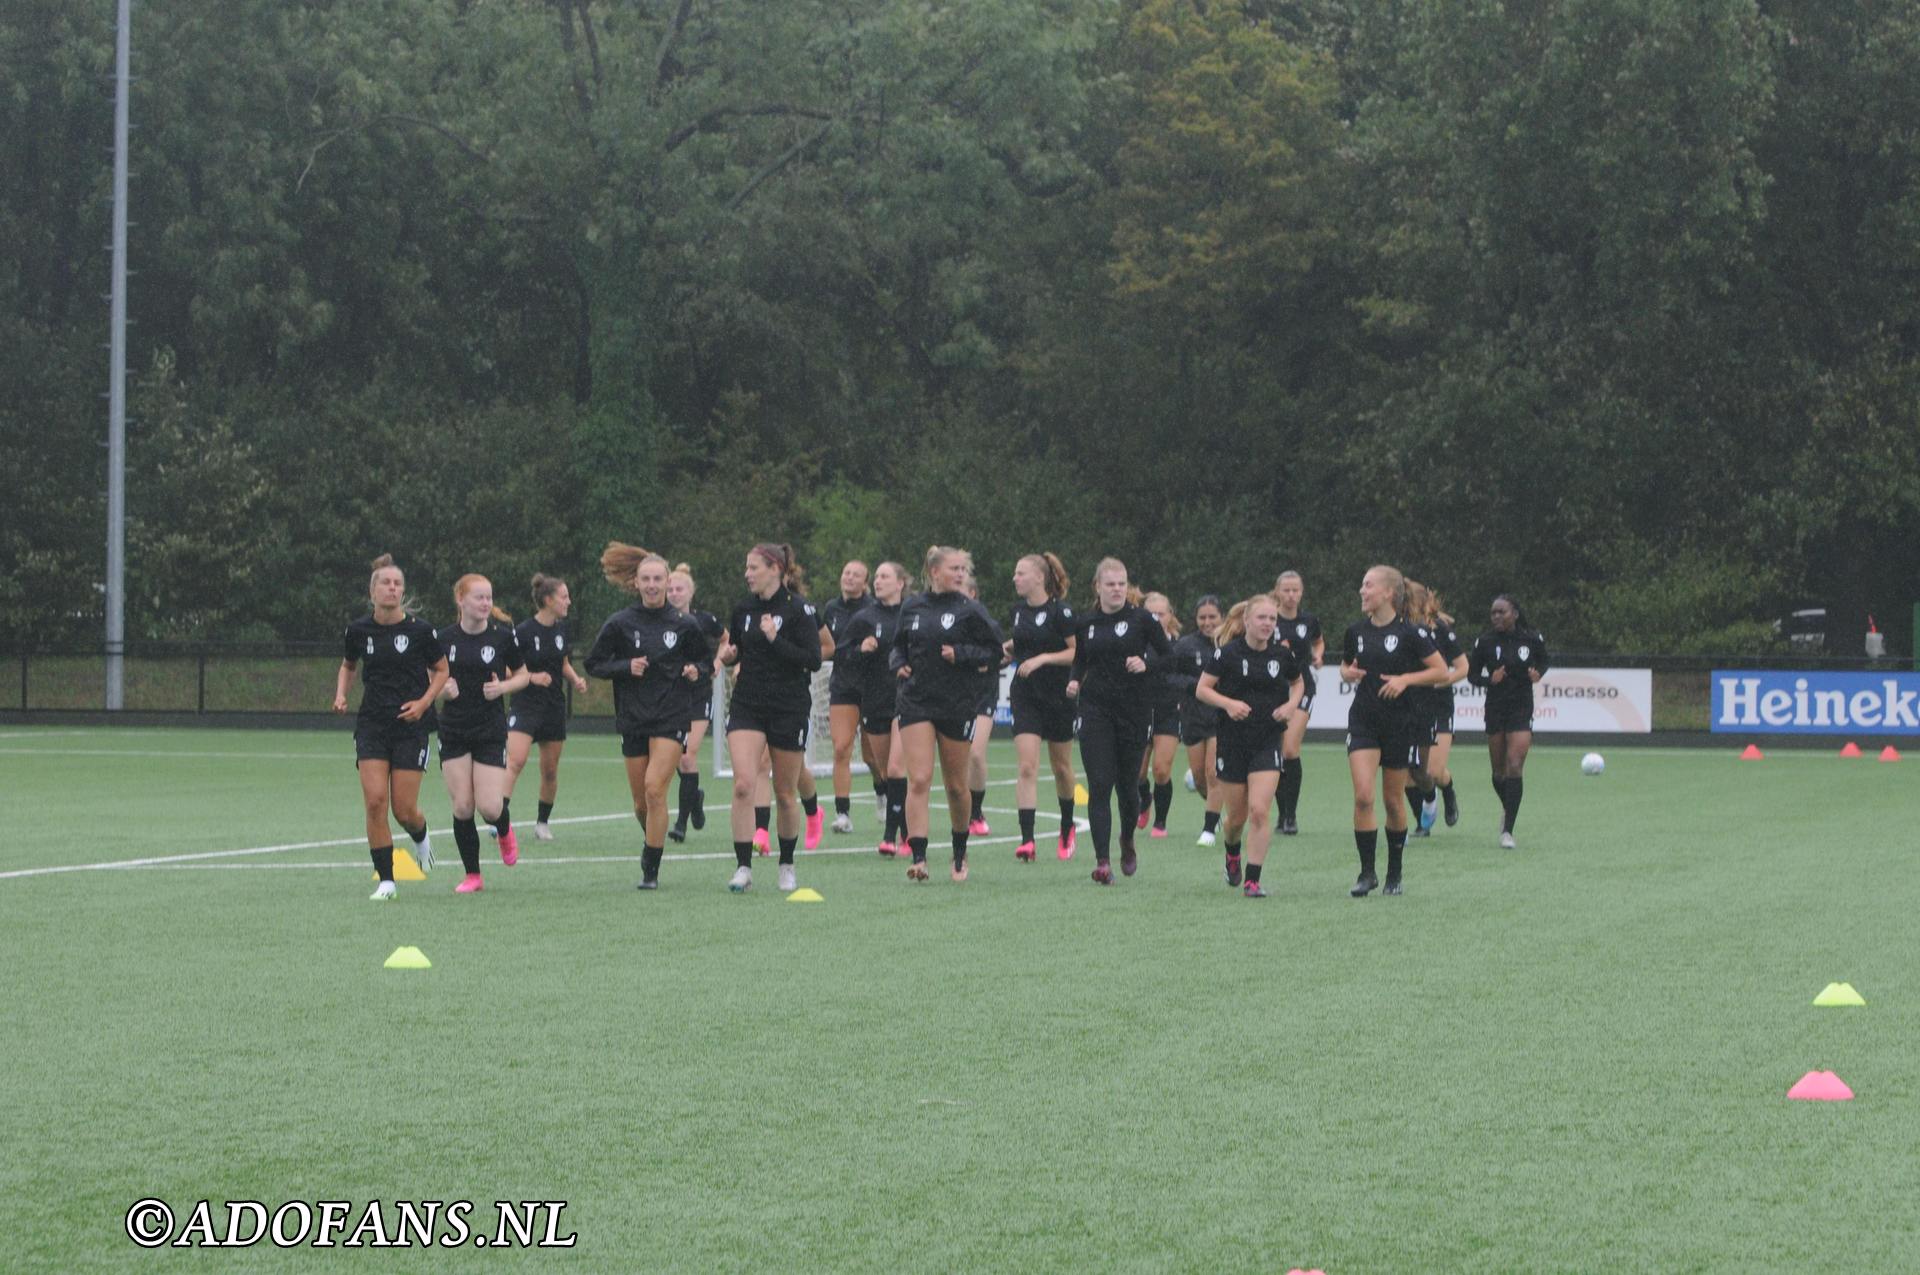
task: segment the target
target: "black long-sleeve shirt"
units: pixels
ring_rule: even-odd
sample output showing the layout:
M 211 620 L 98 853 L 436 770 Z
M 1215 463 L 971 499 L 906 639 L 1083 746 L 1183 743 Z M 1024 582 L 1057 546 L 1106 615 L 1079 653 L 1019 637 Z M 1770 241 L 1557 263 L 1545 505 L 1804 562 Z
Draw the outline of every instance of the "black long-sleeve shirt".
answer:
M 1215 649 L 1214 641 L 1198 630 L 1184 635 L 1172 644 L 1163 677 L 1178 691 L 1181 717 L 1185 728 L 1201 728 L 1218 723 L 1220 710 L 1195 698 L 1198 681 Z
M 811 711 L 811 674 L 823 665 L 817 609 L 783 586 L 766 599 L 751 594 L 735 605 L 728 624 L 729 636 L 738 653 L 737 674 L 732 694 L 733 702 L 762 713 L 807 713 Z M 778 625 L 771 640 L 761 632 L 761 618 L 771 614 Z
M 998 668 L 1002 653 L 997 627 L 981 604 L 961 593 L 928 593 L 910 598 L 902 608 L 890 658 L 891 669 L 911 668 L 899 696 L 899 711 L 939 720 L 975 717 L 984 673 Z M 955 659 L 949 664 L 940 652 L 943 646 L 953 646 Z
M 835 661 L 837 671 L 844 662 L 860 692 L 862 717 L 890 717 L 895 713 L 900 680 L 889 662 L 902 608 L 900 602 L 890 605 L 872 600 L 852 617 L 846 626 L 844 642 L 836 648 Z M 867 637 L 873 637 L 878 645 L 872 653 L 859 649 Z
M 616 726 L 623 734 L 659 734 L 685 730 L 693 715 L 694 685 L 684 675 L 686 665 L 713 658 L 706 639 L 693 619 L 669 605 L 649 609 L 638 601 L 607 619 L 586 658 L 587 674 L 613 682 Z M 644 657 L 649 663 L 637 678 L 631 671 L 631 660 Z
M 1517 628 L 1505 633 L 1489 630 L 1477 639 L 1469 655 L 1468 680 L 1473 685 L 1485 688 L 1489 705 L 1531 705 L 1533 701 L 1533 683 L 1528 670 L 1545 673 L 1549 667 L 1548 649 L 1543 635 L 1536 631 Z M 1493 671 L 1505 668 L 1507 673 L 1498 684 L 1491 681 Z
M 1080 615 L 1075 634 L 1076 647 L 1072 678 L 1079 683 L 1079 703 L 1083 712 L 1091 709 L 1115 716 L 1144 717 L 1150 714 L 1156 691 L 1157 675 L 1170 654 L 1171 644 L 1159 619 L 1143 607 L 1129 604 L 1110 614 L 1098 608 Z M 1143 674 L 1127 672 L 1126 660 L 1138 655 L 1147 665 Z

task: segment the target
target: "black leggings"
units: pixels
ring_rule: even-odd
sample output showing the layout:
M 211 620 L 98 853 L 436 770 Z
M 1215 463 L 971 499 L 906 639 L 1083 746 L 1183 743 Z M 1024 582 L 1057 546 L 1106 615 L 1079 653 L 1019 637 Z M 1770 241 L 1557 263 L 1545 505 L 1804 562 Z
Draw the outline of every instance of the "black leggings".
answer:
M 1083 706 L 1079 732 L 1080 751 L 1089 795 L 1087 815 L 1097 861 L 1108 860 L 1112 826 L 1110 798 L 1117 793 L 1122 843 L 1131 844 L 1140 808 L 1137 779 L 1141 762 L 1149 743 L 1150 719 L 1144 712 L 1137 718 L 1115 717 L 1100 709 Z

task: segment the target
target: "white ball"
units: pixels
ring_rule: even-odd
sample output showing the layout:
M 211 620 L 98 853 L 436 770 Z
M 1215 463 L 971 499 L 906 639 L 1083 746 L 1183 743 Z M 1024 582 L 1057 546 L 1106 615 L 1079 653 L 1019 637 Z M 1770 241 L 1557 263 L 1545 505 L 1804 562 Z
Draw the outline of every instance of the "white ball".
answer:
M 1599 753 L 1589 752 L 1582 757 L 1580 766 L 1583 773 L 1590 776 L 1601 774 L 1605 768 L 1605 760 Z

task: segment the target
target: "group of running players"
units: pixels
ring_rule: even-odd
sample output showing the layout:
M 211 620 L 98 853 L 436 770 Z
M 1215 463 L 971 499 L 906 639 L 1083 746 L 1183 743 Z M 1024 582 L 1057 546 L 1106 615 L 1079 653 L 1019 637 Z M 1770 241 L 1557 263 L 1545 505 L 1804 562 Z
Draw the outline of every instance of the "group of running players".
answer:
M 1191 785 L 1206 801 L 1200 846 L 1224 843 L 1224 879 L 1248 898 L 1266 898 L 1261 878 L 1274 831 L 1297 833 L 1304 739 L 1326 643 L 1297 571 L 1283 572 L 1272 589 L 1226 608 L 1211 594 L 1197 603 L 1189 635 L 1162 593 L 1140 594 L 1117 558 L 1098 563 L 1090 608 L 1075 610 L 1063 564 L 1050 552 L 1020 557 L 1011 580 L 1018 598 L 1003 627 L 981 605 L 970 554 L 940 545 L 925 554 L 923 592 L 900 562 L 847 563 L 835 598 L 816 610 L 790 545 L 758 543 L 745 556 L 746 593 L 725 621 L 695 608 L 692 572 L 644 549 L 613 541 L 600 558 L 604 576 L 634 601 L 607 619 L 581 662 L 587 675 L 609 681 L 636 816 L 645 831 L 640 890 L 657 890 L 666 843 L 705 823 L 697 750 L 711 723 L 714 677 L 733 671 L 724 724 L 732 770 L 733 892 L 752 887 L 752 856 L 778 848 L 779 889 L 797 889 L 795 850 L 818 846 L 825 822 L 806 757 L 816 671 L 828 660 L 836 832 L 851 832 L 852 757 L 860 749 L 884 820 L 880 855 L 906 857 L 909 880 L 927 881 L 934 768 L 946 793 L 953 881 L 967 880 L 969 838 L 984 834 L 985 757 L 1005 666 L 1013 669 L 1009 699 L 1017 758 L 1018 862 L 1035 861 L 1039 768 L 1044 747 L 1059 808 L 1058 859 L 1076 853 L 1074 741 L 1079 741 L 1096 884 L 1114 883 L 1110 850 L 1117 841 L 1122 876 L 1138 871 L 1137 831 L 1165 838 L 1177 748 L 1186 746 Z M 416 615 L 400 569 L 385 555 L 373 564 L 370 613 L 347 626 L 333 707 L 344 714 L 356 669 L 364 683 L 354 738 L 378 901 L 395 897 L 391 816 L 407 833 L 423 870 L 434 860 L 418 793 L 435 729 L 467 894 L 481 890 L 479 821 L 489 826 L 505 865 L 519 857 L 509 800 L 521 770 L 538 745 L 541 782 L 535 838 L 548 841 L 569 709 L 564 686 L 587 689 L 569 648 L 570 594 L 563 580 L 536 574 L 531 587 L 535 615 L 514 627 L 479 574 L 455 583 L 456 623 L 436 631 Z M 1549 665 L 1544 641 L 1508 594 L 1493 600 L 1489 629 L 1465 652 L 1437 594 L 1386 565 L 1368 569 L 1358 591 L 1363 615 L 1342 636 L 1339 675 L 1353 687 L 1347 737 L 1359 872 L 1350 894 L 1402 893 L 1405 841 L 1460 818 L 1450 768 L 1455 683 L 1481 685 L 1502 846 L 1512 848 L 1532 727 L 1533 688 Z M 1382 807 L 1388 856 L 1383 882 L 1375 869 Z M 677 820 L 669 827 L 668 788 L 677 780 Z

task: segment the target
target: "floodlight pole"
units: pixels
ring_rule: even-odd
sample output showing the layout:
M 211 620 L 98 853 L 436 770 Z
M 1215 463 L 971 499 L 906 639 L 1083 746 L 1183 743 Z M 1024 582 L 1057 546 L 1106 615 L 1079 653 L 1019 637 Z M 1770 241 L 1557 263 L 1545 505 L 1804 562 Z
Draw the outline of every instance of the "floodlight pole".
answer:
M 105 584 L 106 709 L 118 711 L 124 708 L 124 646 L 126 359 L 127 215 L 131 0 L 118 0 L 117 9 L 112 241 L 106 579 Z

